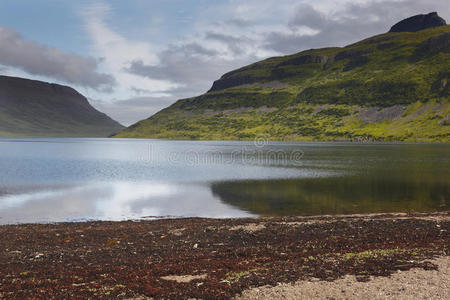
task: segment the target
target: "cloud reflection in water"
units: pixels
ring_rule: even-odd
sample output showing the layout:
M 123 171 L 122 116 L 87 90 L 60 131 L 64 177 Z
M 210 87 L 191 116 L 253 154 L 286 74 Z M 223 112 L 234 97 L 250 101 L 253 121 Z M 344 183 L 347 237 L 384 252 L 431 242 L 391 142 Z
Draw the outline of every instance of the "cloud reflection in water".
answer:
M 94 219 L 99 220 L 113 220 L 136 219 L 147 217 L 169 216 L 184 217 L 244 217 L 252 215 L 221 202 L 219 198 L 213 195 L 208 185 L 194 184 L 184 184 L 149 182 L 114 182 L 89 184 L 67 187 L 60 187 L 36 191 L 5 195 L 0 198 L 0 224 L 36 222 L 56 222 Z

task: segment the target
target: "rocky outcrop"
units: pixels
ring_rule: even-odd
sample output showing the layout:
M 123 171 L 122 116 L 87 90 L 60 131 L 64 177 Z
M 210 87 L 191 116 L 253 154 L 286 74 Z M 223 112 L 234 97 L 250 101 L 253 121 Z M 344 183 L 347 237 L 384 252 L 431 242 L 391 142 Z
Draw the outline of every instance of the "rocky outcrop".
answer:
M 283 63 L 278 64 L 278 66 L 291 65 L 300 65 L 312 63 L 325 63 L 328 61 L 328 57 L 326 56 L 312 55 L 303 55 L 301 56 L 292 58 L 282 62 Z
M 435 12 L 413 16 L 403 20 L 392 26 L 389 32 L 416 32 L 422 30 L 446 25 L 446 21 L 442 18 Z
M 337 53 L 333 60 L 334 61 L 338 61 L 346 59 L 348 59 L 348 61 L 345 65 L 343 71 L 346 72 L 358 67 L 362 66 L 368 63 L 371 60 L 364 54 L 368 54 L 374 51 L 371 49 L 365 49 L 363 50 L 347 50 Z M 330 66 L 327 63 L 326 67 Z
M 334 58 L 335 61 L 337 61 L 345 59 L 355 59 L 365 54 L 371 53 L 373 51 L 370 49 L 365 49 L 363 50 L 345 50 L 338 53 L 336 55 Z
M 251 84 L 259 80 L 256 76 L 244 75 L 241 74 L 237 76 L 234 75 L 246 71 L 258 68 L 258 64 L 251 64 L 253 65 L 246 66 L 229 72 L 225 74 L 219 79 L 213 82 L 212 86 L 208 92 L 212 92 L 221 90 L 247 84 Z
M 260 79 L 258 78 L 253 76 L 247 75 L 246 76 L 226 77 L 222 77 L 221 79 L 214 81 L 214 82 L 211 88 L 208 92 L 212 92 L 222 90 L 233 87 L 241 86 L 242 85 L 251 84 L 256 82 Z
M 242 86 L 256 83 L 262 79 L 257 76 L 245 74 L 245 71 L 254 70 L 260 67 L 258 64 L 253 64 L 227 73 L 222 76 L 219 80 L 215 80 L 211 88 L 208 92 L 218 91 L 234 87 Z M 274 66 L 274 68 L 271 73 L 270 77 L 263 78 L 266 80 L 274 81 L 282 79 L 286 77 L 290 76 L 290 74 L 285 72 L 283 68 L 278 68 L 281 67 L 290 65 L 293 66 L 300 66 L 300 65 L 316 63 L 319 64 L 326 63 L 330 59 L 326 56 L 320 55 L 304 55 L 288 59 Z
M 443 52 L 450 53 L 450 33 L 445 33 L 431 38 L 425 41 L 420 44 L 417 50 L 418 53 L 435 54 L 439 52 Z
M 395 105 L 393 106 L 384 108 L 376 106 L 364 108 L 360 111 L 359 116 L 359 120 L 365 123 L 377 123 L 382 122 L 388 120 L 395 120 L 401 117 L 404 113 L 406 109 L 406 106 L 400 105 Z

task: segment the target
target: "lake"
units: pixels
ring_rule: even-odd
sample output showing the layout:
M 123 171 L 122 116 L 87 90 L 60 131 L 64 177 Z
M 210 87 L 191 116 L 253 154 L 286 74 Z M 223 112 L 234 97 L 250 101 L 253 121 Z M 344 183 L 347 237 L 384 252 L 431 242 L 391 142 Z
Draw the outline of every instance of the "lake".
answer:
M 450 144 L 315 143 L 267 142 L 263 139 L 253 142 L 231 141 L 186 141 L 66 138 L 0 138 L 0 224 L 97 220 L 149 219 L 175 217 L 210 217 L 214 218 L 295 215 L 444 211 L 450 208 Z

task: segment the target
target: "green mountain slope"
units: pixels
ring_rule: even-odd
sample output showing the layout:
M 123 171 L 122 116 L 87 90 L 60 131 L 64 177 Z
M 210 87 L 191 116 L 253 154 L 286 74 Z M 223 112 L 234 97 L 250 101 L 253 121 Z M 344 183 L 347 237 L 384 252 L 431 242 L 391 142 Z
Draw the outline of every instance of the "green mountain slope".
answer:
M 253 139 L 260 136 L 273 140 L 360 140 L 413 141 L 449 141 L 450 129 L 449 105 L 450 43 L 450 26 L 442 26 L 415 32 L 394 32 L 378 35 L 342 48 L 313 49 L 287 56 L 270 58 L 228 73 L 215 82 L 209 92 L 197 97 L 180 100 L 171 106 L 119 133 L 117 137 L 188 139 Z
M 91 106 L 86 98 L 70 87 L 46 83 L 38 81 L 12 77 L 0 76 L 0 136 L 59 136 L 106 137 L 123 129 L 124 127 L 104 114 L 98 111 Z

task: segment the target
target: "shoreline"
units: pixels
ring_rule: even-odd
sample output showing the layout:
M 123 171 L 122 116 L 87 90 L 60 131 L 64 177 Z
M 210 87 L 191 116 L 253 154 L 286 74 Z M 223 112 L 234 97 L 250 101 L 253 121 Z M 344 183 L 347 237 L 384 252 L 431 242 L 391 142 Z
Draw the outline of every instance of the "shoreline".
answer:
M 331 222 L 333 219 L 352 218 L 366 219 L 379 218 L 397 218 L 395 219 L 408 218 L 423 219 L 448 218 L 450 222 L 450 211 L 445 210 L 443 211 L 407 212 L 387 212 L 365 213 L 335 214 L 306 215 L 278 216 L 270 216 L 266 215 L 242 217 L 201 217 L 162 215 L 164 216 L 144 216 L 140 218 L 134 218 L 119 220 L 85 219 L 70 221 L 40 222 L 6 223 L 4 224 L 0 223 L 0 228 L 7 226 L 18 226 L 43 225 L 63 225 L 78 224 L 101 223 L 116 223 L 139 222 L 149 222 L 169 220 L 207 220 L 224 221 L 243 220 L 250 221 L 252 220 L 260 222 L 266 220 L 285 219 L 316 220 L 329 219 Z
M 64 139 L 94 139 L 117 140 L 146 140 L 184 142 L 254 142 L 259 139 L 257 137 L 250 139 L 184 139 L 178 138 L 174 139 L 170 138 L 150 137 L 126 137 L 104 136 L 27 136 L 17 136 L 13 135 L 9 136 L 5 135 L 0 137 L 0 139 L 43 139 L 47 138 Z M 446 145 L 450 144 L 450 140 L 446 141 L 415 141 L 393 140 L 335 140 L 331 140 L 289 139 L 268 139 L 264 142 L 285 143 L 329 143 L 363 144 L 400 144 L 398 145 L 417 144 Z
M 337 143 L 360 144 L 400 144 L 398 145 L 407 144 L 433 144 L 439 145 L 441 144 L 446 145 L 450 144 L 450 140 L 442 141 L 416 141 L 394 140 L 332 140 L 334 139 L 326 140 L 297 139 L 268 139 L 264 142 L 295 143 Z M 118 140 L 122 139 L 127 140 L 149 140 L 172 141 L 186 141 L 209 142 L 254 142 L 259 139 L 257 137 L 249 139 L 189 139 L 175 138 L 149 137 L 122 137 L 110 136 L 104 138 L 109 139 L 113 139 Z
M 0 248 L 0 298 L 12 299 L 21 298 L 142 298 L 230 298 L 242 295 L 247 298 L 268 296 L 271 292 L 267 286 L 302 286 L 314 281 L 321 288 L 333 283 L 339 286 L 352 275 L 358 283 L 375 282 L 379 279 L 387 280 L 399 272 L 439 272 L 443 262 L 449 262 L 450 244 L 450 211 L 435 213 L 357 214 L 353 215 L 216 219 L 192 218 L 122 221 L 92 221 L 71 223 L 0 225 L 0 233 L 3 238 Z M 255 287 L 258 292 L 251 294 Z

